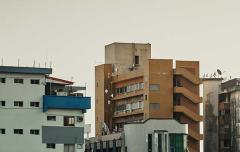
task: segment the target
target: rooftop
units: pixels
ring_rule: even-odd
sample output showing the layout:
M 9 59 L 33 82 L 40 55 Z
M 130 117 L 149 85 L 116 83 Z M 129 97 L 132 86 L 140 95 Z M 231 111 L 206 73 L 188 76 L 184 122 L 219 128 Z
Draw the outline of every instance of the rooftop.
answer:
M 52 68 L 43 68 L 27 67 L 23 67 L 7 66 L 0 66 L 0 73 L 11 73 L 26 74 L 52 74 Z

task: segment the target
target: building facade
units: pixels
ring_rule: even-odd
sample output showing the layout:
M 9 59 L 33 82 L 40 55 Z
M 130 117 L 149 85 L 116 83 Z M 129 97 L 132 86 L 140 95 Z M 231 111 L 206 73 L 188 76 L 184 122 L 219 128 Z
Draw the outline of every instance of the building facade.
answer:
M 225 82 L 221 84 L 221 91 L 219 95 L 219 151 L 222 152 L 236 152 L 240 151 L 240 79 L 236 78 Z
M 203 101 L 199 95 L 199 86 L 201 82 L 199 76 L 199 61 L 176 61 L 175 63 L 170 59 L 151 59 L 151 44 L 121 43 L 113 43 L 105 47 L 105 64 L 101 65 L 95 67 L 95 93 L 96 105 L 95 107 L 96 117 L 95 121 L 96 137 L 112 133 L 122 132 L 125 124 L 135 122 L 142 122 L 148 119 L 173 119 L 182 124 L 188 124 L 188 141 L 187 146 L 190 152 L 200 151 L 200 140 L 204 139 L 200 132 L 200 122 L 203 120 L 199 113 L 199 104 Z
M 210 151 L 214 151 L 218 152 L 219 144 L 219 120 L 218 122 L 219 112 L 219 92 L 221 91 L 220 87 L 223 79 L 221 78 L 204 78 L 202 79 L 203 89 L 203 93 L 204 121 L 204 151 L 206 152 Z
M 28 152 L 51 152 L 55 151 L 60 152 L 80 152 L 84 151 L 84 114 L 90 107 L 90 98 L 82 96 L 74 91 L 85 88 L 73 87 L 73 82 L 55 78 L 48 76 L 52 73 L 52 69 L 46 68 L 19 67 L 5 66 L 0 66 L 0 144 L 0 151 L 7 152 L 17 152 L 21 151 Z
M 91 138 L 86 144 L 86 152 L 92 152 L 90 151 L 97 152 L 105 151 L 120 152 L 156 152 L 160 151 L 165 152 L 187 152 L 187 141 L 188 125 L 186 124 L 184 125 L 179 123 L 175 120 L 148 119 L 148 120 L 141 122 L 130 123 L 124 125 L 124 130 L 120 133 L 111 134 L 102 136 L 97 138 Z

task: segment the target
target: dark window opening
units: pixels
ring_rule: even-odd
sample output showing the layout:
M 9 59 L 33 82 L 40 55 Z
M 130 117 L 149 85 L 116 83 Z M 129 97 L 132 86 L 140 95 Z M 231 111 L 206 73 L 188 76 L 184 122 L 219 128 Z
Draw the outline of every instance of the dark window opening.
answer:
M 32 79 L 31 82 L 31 84 L 40 84 L 40 80 L 36 79 Z
M 39 107 L 39 102 L 30 102 L 30 106 L 33 107 Z
M 50 121 L 56 121 L 56 116 L 47 116 L 47 120 Z
M 6 78 L 0 78 L 0 83 L 6 83 Z
M 5 129 L 0 129 L 0 134 L 5 134 Z
M 5 106 L 5 101 L 0 101 L 0 106 Z
M 24 82 L 24 80 L 19 78 L 15 78 L 14 81 L 14 83 L 18 83 L 23 84 Z
M 135 56 L 135 65 L 139 65 L 139 56 Z
M 75 118 L 72 116 L 64 116 L 64 126 L 75 126 Z
M 47 147 L 48 148 L 55 149 L 56 145 L 55 147 L 55 144 L 54 144 L 50 143 L 52 144 L 47 144 L 46 148 Z
M 23 129 L 14 129 L 14 134 L 23 134 Z
M 33 129 L 31 129 L 30 132 L 30 134 L 37 135 L 39 135 L 39 130 Z
M 23 101 L 14 101 L 14 106 L 17 107 L 23 107 Z
M 152 134 L 148 134 L 148 152 L 152 152 Z

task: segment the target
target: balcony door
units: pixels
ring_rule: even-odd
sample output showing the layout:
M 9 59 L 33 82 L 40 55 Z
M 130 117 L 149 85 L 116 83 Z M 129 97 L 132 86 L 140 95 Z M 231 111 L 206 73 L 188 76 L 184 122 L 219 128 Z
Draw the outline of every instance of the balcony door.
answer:
M 64 144 L 64 152 L 75 152 L 75 145 L 73 144 Z

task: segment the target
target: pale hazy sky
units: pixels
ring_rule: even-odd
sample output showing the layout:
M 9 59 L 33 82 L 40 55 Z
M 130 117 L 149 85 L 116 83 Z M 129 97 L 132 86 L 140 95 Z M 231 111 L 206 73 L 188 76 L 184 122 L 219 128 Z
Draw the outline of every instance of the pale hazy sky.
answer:
M 0 58 L 4 58 L 4 65 L 12 65 L 16 66 L 19 57 L 21 66 L 32 66 L 34 59 L 43 66 L 45 61 L 48 62 L 52 61 L 54 72 L 53 76 L 69 79 L 73 76 L 76 83 L 88 83 L 87 94 L 92 97 L 92 101 L 94 105 L 94 66 L 104 62 L 104 45 L 114 42 L 148 42 L 152 44 L 152 58 L 171 58 L 176 59 L 199 60 L 201 63 L 201 73 L 213 73 L 217 68 L 221 68 L 234 77 L 240 77 L 239 71 L 240 45 L 240 1 L 226 0 L 146 0 L 97 0 L 93 1 L 89 0 L 0 0 Z M 94 110 L 87 113 L 86 123 L 94 123 Z

